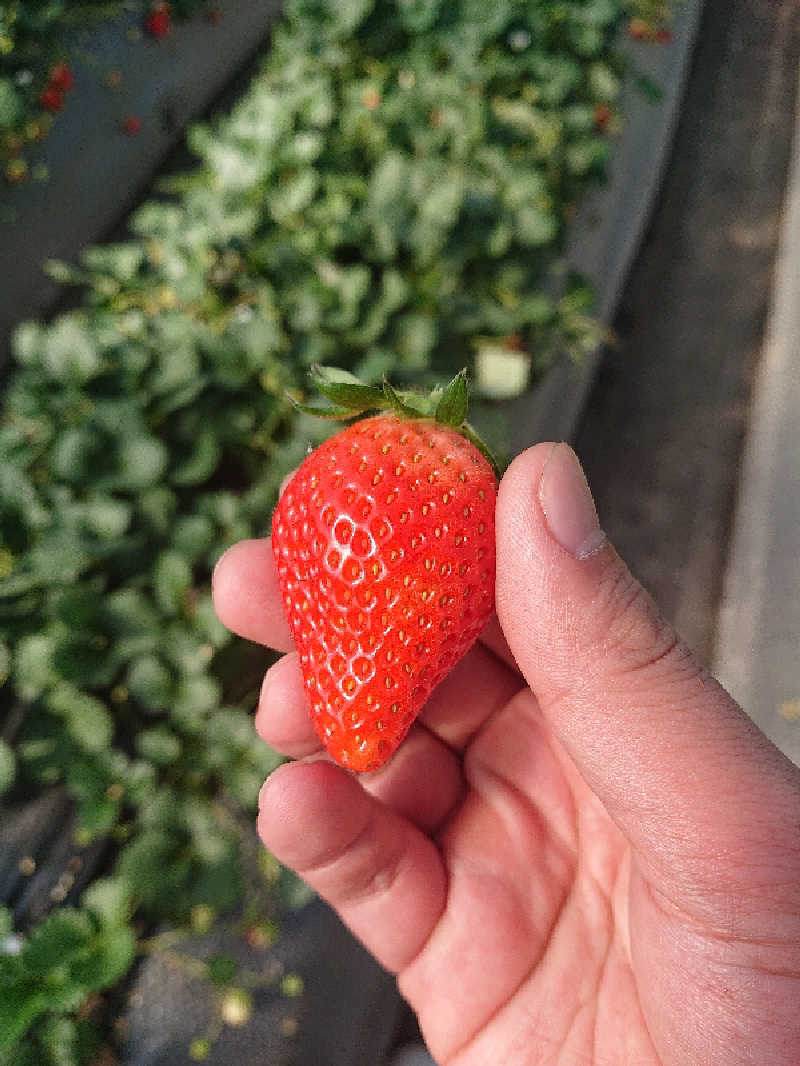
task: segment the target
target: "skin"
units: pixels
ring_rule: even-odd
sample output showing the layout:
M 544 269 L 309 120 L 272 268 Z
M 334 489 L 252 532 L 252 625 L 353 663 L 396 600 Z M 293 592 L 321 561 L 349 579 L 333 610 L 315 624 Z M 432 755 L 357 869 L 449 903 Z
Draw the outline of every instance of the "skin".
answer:
M 233 631 L 287 653 L 266 675 L 255 726 L 265 741 L 294 759 L 271 774 L 261 793 L 258 829 L 265 846 L 322 894 L 383 965 L 396 974 L 400 989 L 416 1012 L 430 1051 L 441 1066 L 736 1066 L 747 1063 L 798 1066 L 800 1055 L 800 772 L 765 737 L 683 646 L 607 541 L 594 537 L 588 554 L 563 543 L 569 512 L 554 536 L 555 513 L 543 510 L 545 471 L 554 446 L 538 445 L 517 458 L 503 477 L 497 503 L 497 620 L 439 688 L 395 757 L 380 772 L 355 778 L 323 756 L 305 709 L 298 663 L 280 607 L 269 541 L 242 541 L 225 554 L 215 572 L 214 591 L 218 615 Z M 568 498 L 570 450 L 564 449 L 548 474 L 547 499 Z

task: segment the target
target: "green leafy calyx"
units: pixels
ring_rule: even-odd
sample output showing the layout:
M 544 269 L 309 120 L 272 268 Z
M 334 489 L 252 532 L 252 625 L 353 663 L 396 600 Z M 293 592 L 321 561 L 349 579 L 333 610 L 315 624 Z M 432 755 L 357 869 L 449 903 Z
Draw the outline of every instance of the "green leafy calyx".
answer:
M 352 418 L 369 412 L 388 411 L 408 419 L 427 419 L 447 426 L 461 433 L 481 452 L 497 472 L 497 463 L 486 445 L 467 421 L 469 397 L 467 368 L 462 369 L 447 385 L 435 387 L 429 392 L 395 388 L 386 380 L 379 386 L 365 384 L 348 371 L 339 368 L 315 365 L 310 371 L 312 383 L 327 403 L 321 405 L 308 405 L 295 402 L 295 407 L 301 412 L 319 417 L 341 420 Z

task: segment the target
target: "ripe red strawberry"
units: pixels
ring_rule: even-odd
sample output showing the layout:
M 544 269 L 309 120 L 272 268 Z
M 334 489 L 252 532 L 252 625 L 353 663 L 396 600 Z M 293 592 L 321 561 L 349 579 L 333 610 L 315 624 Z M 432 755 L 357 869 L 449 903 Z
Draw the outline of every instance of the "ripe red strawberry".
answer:
M 321 445 L 307 457 L 286 487 L 273 517 L 272 543 L 286 615 L 298 649 L 311 716 L 319 736 L 336 762 L 357 772 L 377 769 L 394 753 L 432 691 L 476 640 L 493 612 L 495 569 L 494 516 L 496 481 L 494 470 L 473 430 L 466 423 L 467 389 L 465 372 L 428 397 L 365 386 L 343 372 L 317 368 L 317 384 L 334 406 L 326 409 L 301 408 L 339 418 L 378 408 L 380 413 L 356 422 Z
M 143 124 L 142 120 L 138 115 L 130 114 L 124 117 L 121 123 L 121 127 L 124 133 L 131 135 L 135 135 L 141 132 Z
M 595 126 L 599 129 L 604 129 L 608 124 L 612 116 L 612 109 L 606 104 L 600 104 L 595 105 L 593 114 Z
M 63 93 L 67 93 L 74 88 L 75 82 L 73 72 L 68 64 L 61 62 L 53 66 L 50 71 L 48 77 L 48 82 L 49 86 Z
M 157 39 L 162 39 L 168 36 L 171 31 L 171 20 L 169 3 L 163 2 L 158 2 L 153 4 L 145 19 L 145 30 L 151 36 Z
M 631 19 L 628 24 L 628 32 L 631 38 L 635 40 L 646 40 L 650 35 L 651 31 L 649 25 L 644 19 L 636 17 Z
M 47 86 L 42 91 L 39 98 L 39 102 L 42 108 L 52 113 L 60 112 L 64 108 L 65 97 L 64 92 L 53 86 Z

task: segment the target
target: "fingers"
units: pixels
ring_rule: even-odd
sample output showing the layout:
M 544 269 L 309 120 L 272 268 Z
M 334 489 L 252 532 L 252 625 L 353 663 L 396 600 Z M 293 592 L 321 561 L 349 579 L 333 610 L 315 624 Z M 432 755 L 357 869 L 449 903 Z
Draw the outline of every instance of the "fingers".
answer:
M 464 786 L 460 759 L 457 754 L 477 729 L 519 689 L 519 676 L 504 667 L 485 649 L 476 648 L 435 691 L 419 721 L 412 729 L 397 752 L 384 768 L 359 779 L 366 790 L 429 834 L 435 834 L 462 795 Z M 289 653 L 276 662 L 266 674 L 255 719 L 256 729 L 264 741 L 283 754 L 296 759 L 323 751 L 308 711 L 297 653 Z
M 255 727 L 260 737 L 270 746 L 282 754 L 292 758 L 297 758 L 311 754 L 322 749 L 322 744 L 314 728 L 307 706 L 298 656 L 295 651 L 285 655 L 270 667 L 265 676 L 255 717 Z
M 273 773 L 261 790 L 258 829 L 265 846 L 282 862 L 300 875 L 335 908 L 353 932 L 388 970 L 398 973 L 419 953 L 444 910 L 447 884 L 440 854 L 431 840 L 401 816 L 367 793 L 352 775 L 326 761 L 288 763 Z
M 797 791 L 797 772 L 755 728 L 741 710 L 690 655 L 600 532 L 591 498 L 575 455 L 567 446 L 539 445 L 518 456 L 505 474 L 498 495 L 498 615 L 515 658 L 538 699 L 546 719 L 592 788 L 644 857 L 663 871 L 707 868 L 710 855 L 739 854 L 750 845 L 764 860 L 764 804 L 785 813 Z
M 295 647 L 283 612 L 270 538 L 241 541 L 227 550 L 218 562 L 214 570 L 212 587 L 215 610 L 222 623 L 242 637 L 281 651 L 287 651 Z

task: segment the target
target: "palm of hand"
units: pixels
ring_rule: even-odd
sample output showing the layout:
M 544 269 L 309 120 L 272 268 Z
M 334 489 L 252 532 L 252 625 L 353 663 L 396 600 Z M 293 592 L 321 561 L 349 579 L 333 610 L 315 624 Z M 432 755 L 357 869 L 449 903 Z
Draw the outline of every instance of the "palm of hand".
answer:
M 549 730 L 534 697 L 517 673 L 480 644 L 439 688 L 401 750 L 382 771 L 356 780 L 324 760 L 295 763 L 274 775 L 279 789 L 290 786 L 276 802 L 273 778 L 266 787 L 260 827 L 264 839 L 322 892 L 386 967 L 398 973 L 399 987 L 417 1013 L 431 1052 L 443 1066 L 484 1066 L 488 1062 L 582 1066 L 655 1066 L 661 1062 L 649 1033 L 653 1015 L 660 1028 L 677 1029 L 686 1013 L 685 984 L 660 980 L 658 950 L 665 922 L 678 921 L 657 904 L 658 891 L 642 877 L 628 843 Z M 307 717 L 291 709 L 302 698 L 294 656 L 288 655 L 276 666 L 256 722 L 263 736 L 282 730 L 277 717 L 284 714 L 282 745 L 315 747 Z M 630 935 L 644 944 L 645 962 L 639 966 Z M 293 773 L 303 783 L 280 782 Z
M 442 1063 L 483 1066 L 486 1062 L 655 1065 L 658 1061 L 643 1014 L 637 973 L 631 957 L 629 925 L 631 892 L 637 893 L 645 907 L 638 923 L 659 922 L 661 915 L 649 913 L 650 898 L 631 866 L 631 848 L 547 730 L 530 692 L 524 689 L 499 711 L 465 750 L 464 769 L 468 790 L 436 836 L 447 871 L 447 898 L 442 917 L 421 952 L 400 975 L 400 986 L 418 1012 L 429 1045 Z

